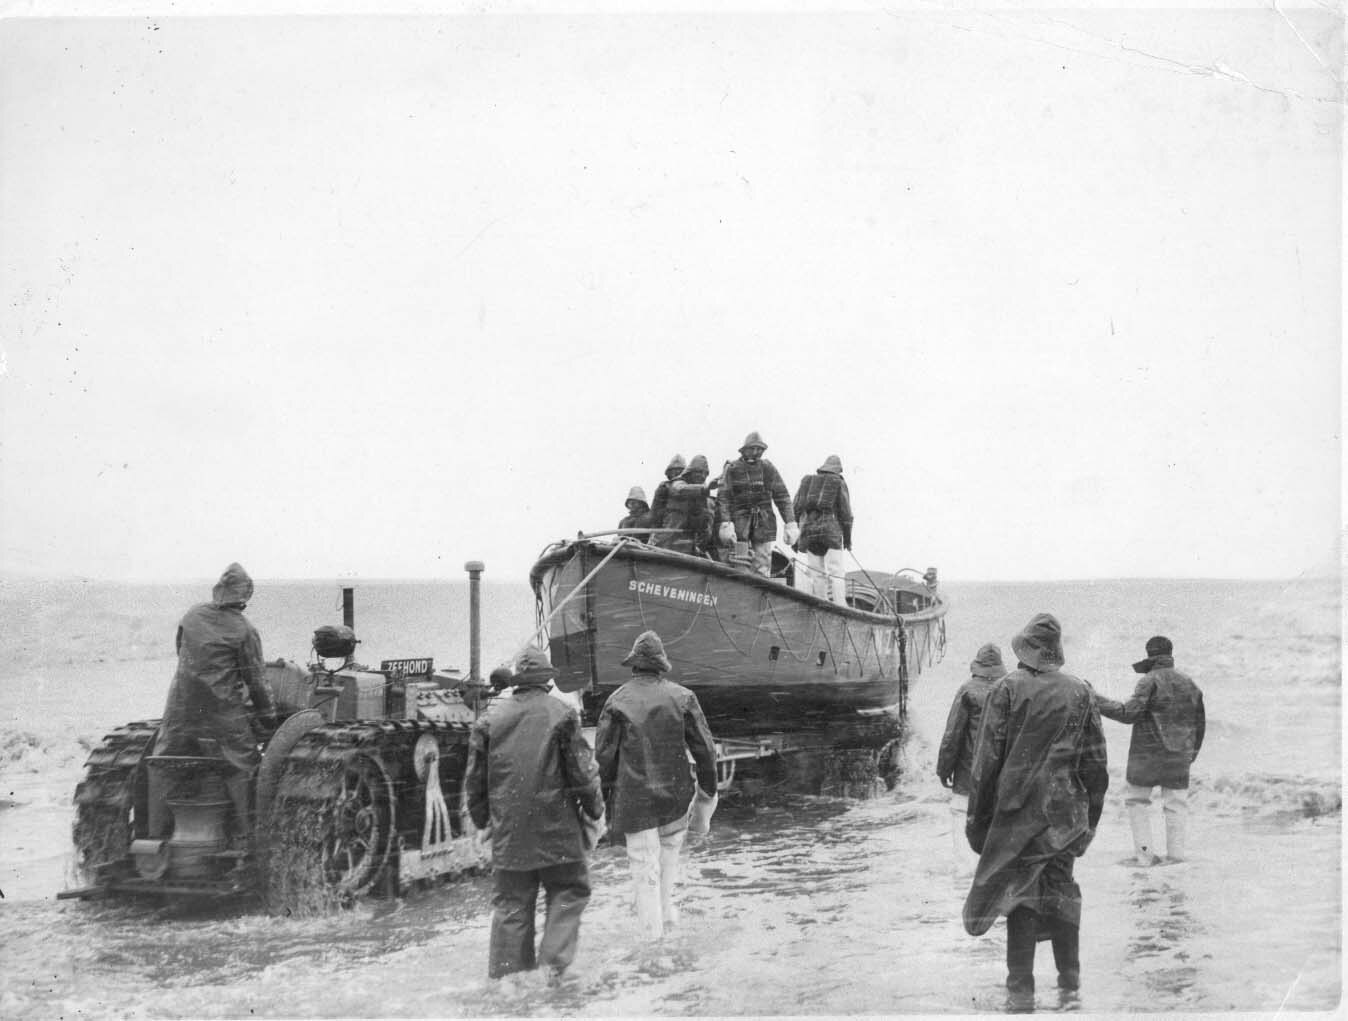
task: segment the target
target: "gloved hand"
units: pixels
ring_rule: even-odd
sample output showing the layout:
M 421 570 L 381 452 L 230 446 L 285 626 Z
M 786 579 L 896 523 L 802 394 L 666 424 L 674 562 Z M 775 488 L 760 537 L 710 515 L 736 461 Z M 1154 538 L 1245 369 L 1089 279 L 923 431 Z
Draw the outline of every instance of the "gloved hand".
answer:
M 788 545 L 794 546 L 799 538 L 800 534 L 800 526 L 795 522 L 788 522 L 785 526 L 785 540 Z
M 733 545 L 736 540 L 736 534 L 734 524 L 730 522 L 723 522 L 720 527 L 718 535 L 719 539 L 721 545 L 726 546 Z
M 708 795 L 699 788 L 696 788 L 689 819 L 689 835 L 696 838 L 706 836 L 709 832 L 711 819 L 719 803 L 718 793 Z
M 606 817 L 603 813 L 596 819 L 591 818 L 582 810 L 580 814 L 584 847 L 588 851 L 594 850 L 607 831 Z
M 987 834 L 986 829 L 970 824 L 966 826 L 966 837 L 971 848 L 977 854 L 982 854 Z

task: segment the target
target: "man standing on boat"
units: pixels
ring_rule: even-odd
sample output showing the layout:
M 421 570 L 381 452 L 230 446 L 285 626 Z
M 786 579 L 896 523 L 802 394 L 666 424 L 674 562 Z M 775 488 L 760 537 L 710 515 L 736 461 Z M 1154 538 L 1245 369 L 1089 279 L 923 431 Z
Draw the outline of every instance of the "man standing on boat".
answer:
M 475 826 L 491 831 L 493 886 L 488 972 L 491 979 L 544 965 L 550 981 L 559 978 L 576 954 L 581 916 L 590 898 L 585 831 L 588 821 L 603 818 L 604 806 L 597 770 L 575 709 L 548 694 L 549 683 L 556 673 L 541 650 L 529 647 L 517 659 L 512 698 L 500 700 L 472 726 L 465 780 L 468 809 Z M 540 885 L 546 897 L 543 935 L 535 951 L 535 913 Z
M 594 742 L 602 783 L 613 792 L 609 820 L 612 831 L 624 834 L 639 924 L 644 936 L 659 939 L 678 919 L 673 898 L 678 876 L 680 851 L 690 827 L 698 834 L 706 834 L 717 791 L 715 745 L 698 700 L 690 690 L 661 676 L 672 668 L 657 632 L 641 632 L 622 664 L 632 668 L 633 677 L 609 697 L 599 719 Z
M 686 467 L 686 461 L 682 455 L 676 453 L 671 459 L 665 470 L 665 477 L 655 489 L 650 508 L 650 524 L 655 527 L 661 527 L 666 514 L 672 485 L 681 475 Z M 657 535 L 653 540 L 656 545 L 668 545 L 667 536 Z
M 625 502 L 627 514 L 618 524 L 618 529 L 634 529 L 650 527 L 654 524 L 644 490 L 639 486 L 632 486 Z M 633 538 L 643 542 L 649 539 L 649 533 L 635 534 Z
M 673 535 L 668 544 L 673 548 L 687 550 L 698 556 L 707 551 L 711 538 L 712 521 L 711 494 L 716 486 L 716 480 L 708 482 L 709 466 L 706 456 L 699 454 L 694 456 L 684 472 L 672 482 L 663 519 L 657 522 L 663 528 L 680 530 L 680 534 Z
M 1051 939 L 1060 989 L 1079 988 L 1079 936 L 1082 891 L 1073 879 L 1074 863 L 1091 842 L 1102 811 L 1108 781 L 1106 747 L 1092 688 L 1083 681 L 1060 670 L 1064 663 L 1059 622 L 1050 614 L 1037 614 L 1011 642 L 1019 661 L 1016 670 L 995 683 L 988 697 L 971 770 L 967 836 L 980 861 L 963 909 L 963 922 L 970 935 L 983 935 L 1001 915 L 1006 915 L 1008 987 L 1014 1007 L 1033 1000 L 1036 942 Z
M 829 455 L 816 473 L 802 477 L 793 504 L 793 510 L 800 524 L 800 534 L 795 546 L 808 554 L 805 574 L 808 579 L 808 592 L 846 607 L 846 576 L 843 551 L 851 549 L 853 518 L 848 487 L 842 476 L 842 464 L 838 455 Z
M 969 871 L 969 848 L 965 834 L 973 759 L 986 702 L 994 683 L 1007 674 L 999 647 L 989 642 L 980 648 L 970 665 L 970 676 L 959 689 L 952 703 L 944 733 L 939 746 L 936 771 L 942 786 L 952 789 L 950 806 L 955 858 L 954 862 L 957 872 Z
M 774 504 L 784 521 L 786 542 L 790 545 L 796 543 L 800 533 L 791 503 L 791 497 L 780 474 L 773 464 L 762 456 L 767 447 L 758 431 L 749 432 L 739 451 L 741 456 L 726 466 L 718 494 L 718 503 L 722 521 L 719 538 L 724 546 L 738 541 L 749 543 L 751 550 L 753 571 L 763 576 L 770 576 L 772 545 L 777 536 L 776 519 L 773 513 Z
M 1132 665 L 1135 672 L 1143 675 L 1130 699 L 1124 703 L 1098 696 L 1096 701 L 1102 716 L 1132 726 L 1124 795 L 1133 837 L 1136 863 L 1147 867 L 1161 862 L 1152 839 L 1151 802 L 1153 788 L 1160 786 L 1166 830 L 1166 858 L 1173 862 L 1184 861 L 1190 767 L 1201 748 L 1205 733 L 1205 710 L 1201 689 L 1186 675 L 1175 668 L 1172 642 L 1164 636 L 1154 636 L 1145 643 L 1146 658 Z

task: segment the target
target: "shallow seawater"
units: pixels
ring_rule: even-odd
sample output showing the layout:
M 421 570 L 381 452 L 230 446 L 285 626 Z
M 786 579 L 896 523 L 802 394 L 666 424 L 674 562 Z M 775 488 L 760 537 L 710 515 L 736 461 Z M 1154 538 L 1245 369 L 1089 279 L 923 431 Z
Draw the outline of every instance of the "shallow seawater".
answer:
M 161 651 L 136 663 L 46 662 L 38 655 L 3 679 L 0 744 L 0 1015 L 7 1018 L 617 1016 L 948 1014 L 1006 1011 L 1003 927 L 977 939 L 964 934 L 959 913 L 968 882 L 953 852 L 946 795 L 931 773 L 949 700 L 982 640 L 1003 640 L 1037 609 L 1053 609 L 1084 638 L 1069 646 L 1069 666 L 1117 695 L 1129 687 L 1137 635 L 1173 631 L 1181 661 L 1205 688 L 1210 722 L 1208 743 L 1195 766 L 1189 862 L 1146 869 L 1119 864 L 1131 851 L 1127 822 L 1117 790 L 1111 795 L 1096 839 L 1076 868 L 1084 896 L 1081 991 L 1057 992 L 1048 945 L 1039 947 L 1037 1010 L 1044 1012 L 1191 1012 L 1329 1010 L 1339 1003 L 1342 928 L 1338 649 L 1319 638 L 1338 627 L 1338 594 L 1316 588 L 1281 617 L 1267 613 L 1258 591 L 1216 581 L 1196 590 L 1173 584 L 1151 594 L 1163 612 L 1138 620 L 1134 587 L 986 586 L 956 595 L 948 658 L 915 685 L 900 784 L 871 801 L 805 796 L 745 784 L 739 796 L 724 799 L 709 840 L 687 851 L 681 928 L 660 945 L 636 941 L 622 848 L 601 847 L 592 860 L 594 894 L 584 919 L 579 956 L 563 985 L 549 989 L 536 973 L 494 982 L 485 979 L 490 878 L 476 875 L 318 917 L 272 917 L 253 904 L 206 909 L 178 905 L 55 901 L 68 881 L 70 798 L 90 742 L 119 722 L 156 715 L 172 667 Z M 1128 731 L 1107 721 L 1112 784 L 1122 786 Z M 1268 676 L 1279 665 L 1279 698 L 1269 699 Z

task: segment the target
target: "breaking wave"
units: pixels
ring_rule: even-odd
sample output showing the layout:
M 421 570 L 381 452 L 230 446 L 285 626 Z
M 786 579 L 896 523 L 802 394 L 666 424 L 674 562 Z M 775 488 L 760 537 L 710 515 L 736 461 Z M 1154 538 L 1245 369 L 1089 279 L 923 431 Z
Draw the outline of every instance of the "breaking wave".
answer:
M 40 735 L 28 729 L 0 729 L 0 775 L 23 773 L 36 773 L 82 765 L 97 739 L 87 736 L 54 737 Z
M 1342 813 L 1342 786 L 1337 782 L 1312 778 L 1266 774 L 1242 774 L 1192 778 L 1191 799 L 1209 810 L 1226 814 L 1241 814 L 1252 817 L 1294 817 L 1313 818 Z

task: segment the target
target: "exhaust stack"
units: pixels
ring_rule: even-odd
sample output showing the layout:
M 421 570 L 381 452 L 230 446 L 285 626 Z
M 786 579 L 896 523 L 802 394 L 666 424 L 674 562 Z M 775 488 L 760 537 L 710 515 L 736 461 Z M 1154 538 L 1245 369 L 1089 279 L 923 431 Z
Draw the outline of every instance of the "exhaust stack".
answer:
M 481 629 L 480 608 L 480 577 L 485 568 L 483 562 L 474 560 L 466 562 L 465 569 L 469 573 L 470 603 L 470 662 L 469 683 L 474 685 L 481 684 L 481 672 L 480 665 L 481 650 L 480 633 Z

